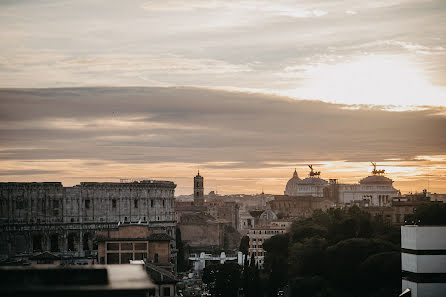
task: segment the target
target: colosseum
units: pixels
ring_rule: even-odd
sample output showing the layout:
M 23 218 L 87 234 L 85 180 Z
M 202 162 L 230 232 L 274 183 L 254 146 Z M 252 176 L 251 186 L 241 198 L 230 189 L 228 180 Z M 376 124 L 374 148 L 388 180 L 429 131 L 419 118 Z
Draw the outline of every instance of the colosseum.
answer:
M 175 236 L 176 224 L 174 191 L 176 186 L 173 182 L 165 181 L 143 180 L 144 181 L 124 182 L 117 183 L 111 182 L 84 182 L 72 187 L 65 187 L 59 182 L 30 182 L 24 183 L 14 182 L 0 183 L 0 257 L 5 258 L 40 251 L 49 251 L 67 254 L 77 257 L 95 257 L 97 251 L 96 232 L 110 230 L 122 224 L 139 224 L 146 225 L 153 230 L 162 230 L 172 237 L 171 246 L 175 248 Z

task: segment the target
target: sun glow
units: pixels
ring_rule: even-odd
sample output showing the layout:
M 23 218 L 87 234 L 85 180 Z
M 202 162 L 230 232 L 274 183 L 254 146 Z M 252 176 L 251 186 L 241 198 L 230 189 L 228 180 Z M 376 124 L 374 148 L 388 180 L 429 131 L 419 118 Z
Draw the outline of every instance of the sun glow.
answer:
M 362 104 L 404 106 L 431 105 L 444 105 L 446 101 L 446 88 L 431 85 L 425 72 L 406 56 L 370 55 L 366 55 L 353 60 L 335 64 L 320 64 L 299 66 L 285 69 L 285 75 L 298 77 L 304 79 L 303 87 L 284 92 L 286 95 L 299 98 L 314 99 L 347 104 Z

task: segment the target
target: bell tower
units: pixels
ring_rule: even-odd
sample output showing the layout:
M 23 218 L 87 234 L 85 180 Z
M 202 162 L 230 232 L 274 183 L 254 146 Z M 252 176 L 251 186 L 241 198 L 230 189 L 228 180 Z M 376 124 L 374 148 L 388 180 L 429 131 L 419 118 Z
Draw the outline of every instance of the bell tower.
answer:
M 198 170 L 198 174 L 194 177 L 194 205 L 197 206 L 203 206 L 204 204 L 204 186 L 203 179 Z

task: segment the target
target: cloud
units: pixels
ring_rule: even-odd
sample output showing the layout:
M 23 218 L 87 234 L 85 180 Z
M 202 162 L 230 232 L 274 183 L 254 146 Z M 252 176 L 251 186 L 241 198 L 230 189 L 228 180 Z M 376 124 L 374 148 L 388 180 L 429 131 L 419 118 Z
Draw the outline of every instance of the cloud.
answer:
M 198 168 L 205 175 L 207 191 L 218 189 L 220 193 L 246 193 L 261 192 L 262 188 L 268 193 L 280 193 L 296 166 L 301 177 L 308 172 L 306 164 L 313 164 L 322 171 L 324 178 L 340 178 L 342 182 L 356 182 L 368 173 L 371 160 L 379 162 L 396 182 L 395 186 L 405 191 L 421 190 L 430 179 L 430 188 L 438 192 L 444 191 L 446 142 L 443 136 L 446 125 L 445 107 L 427 107 L 422 110 L 394 112 L 361 106 L 353 110 L 345 109 L 346 105 L 338 105 L 315 101 L 295 100 L 277 96 L 192 88 L 97 88 L 25 89 L 0 89 L 0 172 L 3 181 L 62 181 L 66 185 L 73 185 L 83 181 L 117 181 L 121 178 L 150 178 L 176 181 L 178 185 L 176 194 L 189 194 L 191 190 L 190 181 Z
M 437 114 L 444 112 L 444 108 L 428 108 L 424 110 L 397 113 L 373 109 L 360 108 L 356 110 L 343 109 L 344 105 L 336 105 L 315 101 L 292 100 L 273 96 L 190 88 L 71 88 L 67 89 L 49 89 L 1 90 L 0 137 L 3 147 L 0 153 L 0 158 L 5 160 L 20 159 L 52 159 L 81 158 L 134 162 L 143 158 L 147 162 L 168 162 L 174 159 L 180 162 L 194 162 L 228 166 L 242 162 L 250 166 L 266 162 L 294 162 L 299 159 L 345 159 L 354 161 L 379 160 L 390 158 L 412 158 L 418 155 L 436 155 L 446 149 L 446 143 L 442 134 L 446 125 L 446 118 Z

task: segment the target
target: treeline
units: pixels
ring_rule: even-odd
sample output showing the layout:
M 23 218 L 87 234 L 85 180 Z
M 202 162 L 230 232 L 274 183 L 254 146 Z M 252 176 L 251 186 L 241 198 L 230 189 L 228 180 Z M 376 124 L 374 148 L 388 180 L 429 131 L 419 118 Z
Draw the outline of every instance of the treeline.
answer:
M 265 279 L 268 283 L 266 294 L 273 297 L 278 290 L 284 290 L 292 296 L 398 296 L 401 288 L 400 239 L 400 227 L 393 227 L 385 223 L 379 218 L 371 218 L 369 214 L 362 211 L 357 207 L 352 207 L 348 209 L 332 209 L 325 211 L 316 211 L 310 218 L 294 222 L 289 233 L 282 235 L 275 236 L 265 242 L 263 247 L 266 251 L 265 264 Z
M 258 296 L 277 296 L 278 291 L 283 291 L 286 296 L 312 297 L 361 296 L 369 297 L 382 296 L 398 296 L 401 292 L 401 280 L 400 227 L 391 225 L 383 221 L 381 217 L 374 217 L 355 206 L 347 209 L 330 209 L 326 211 L 315 211 L 311 217 L 293 222 L 289 233 L 277 235 L 264 242 L 263 247 L 266 252 L 263 270 L 259 270 L 253 258 L 242 267 L 234 263 L 219 264 L 206 267 L 202 280 L 208 285 L 214 296 L 235 296 L 242 291 L 245 297 Z M 420 207 L 410 220 L 421 225 L 446 225 L 446 205 L 438 204 L 427 204 Z M 245 236 L 241 241 L 240 251 L 247 253 L 250 240 Z

